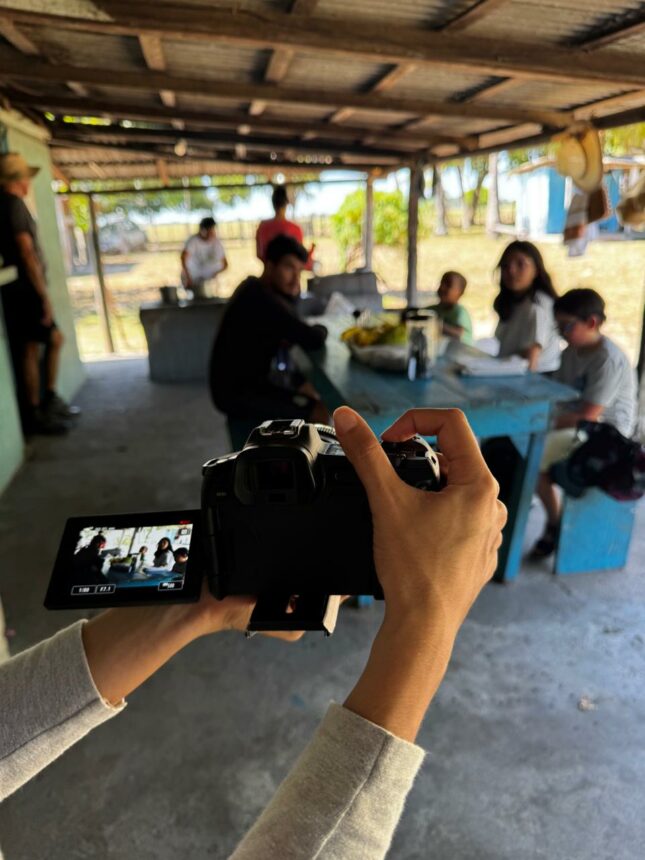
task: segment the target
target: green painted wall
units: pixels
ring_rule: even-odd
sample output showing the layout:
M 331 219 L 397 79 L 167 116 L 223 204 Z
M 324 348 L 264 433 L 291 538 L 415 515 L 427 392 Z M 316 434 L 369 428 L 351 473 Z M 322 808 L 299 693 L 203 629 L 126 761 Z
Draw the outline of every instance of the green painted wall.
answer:
M 21 153 L 29 163 L 41 168 L 33 183 L 39 237 L 47 263 L 48 286 L 56 320 L 66 340 L 62 356 L 58 390 L 65 399 L 72 399 L 84 380 L 84 372 L 77 348 L 71 305 L 67 290 L 64 266 L 56 217 L 55 197 L 51 188 L 52 174 L 49 150 L 40 130 L 19 115 L 0 111 L 0 124 L 7 129 L 6 149 Z M 22 461 L 23 446 L 13 388 L 10 361 L 7 349 L 4 321 L 0 326 L 0 493 L 3 490 Z
M 9 482 L 22 461 L 23 455 L 23 440 L 17 406 L 14 395 L 12 371 L 6 334 L 2 312 L 0 307 L 0 493 Z

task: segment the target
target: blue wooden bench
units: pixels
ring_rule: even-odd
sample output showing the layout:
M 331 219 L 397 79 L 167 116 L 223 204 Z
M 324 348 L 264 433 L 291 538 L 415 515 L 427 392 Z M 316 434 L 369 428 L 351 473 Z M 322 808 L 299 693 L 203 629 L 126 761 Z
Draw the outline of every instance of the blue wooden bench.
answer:
M 622 568 L 626 564 L 630 541 L 634 526 L 636 502 L 618 502 L 595 488 L 590 488 L 579 498 L 566 496 L 564 500 L 558 549 L 556 555 L 554 572 L 560 575 L 591 572 Z

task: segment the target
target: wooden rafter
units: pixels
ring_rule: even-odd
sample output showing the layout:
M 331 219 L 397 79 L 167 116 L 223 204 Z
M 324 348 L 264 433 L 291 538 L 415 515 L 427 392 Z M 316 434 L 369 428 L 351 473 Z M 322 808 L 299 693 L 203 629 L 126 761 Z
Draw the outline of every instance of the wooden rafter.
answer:
M 241 111 L 219 113 L 216 109 L 197 111 L 182 109 L 168 109 L 161 106 L 133 105 L 128 102 L 91 99 L 82 101 L 70 97 L 58 96 L 26 95 L 20 92 L 8 92 L 9 98 L 18 107 L 35 107 L 75 115 L 106 116 L 115 119 L 130 119 L 169 123 L 176 118 L 191 126 L 201 128 L 234 129 L 241 135 L 246 136 L 255 131 L 261 130 L 282 134 L 302 135 L 309 138 L 357 140 L 371 131 L 382 135 L 387 134 L 387 141 L 415 143 L 430 145 L 434 143 L 455 143 L 465 149 L 474 148 L 478 142 L 475 135 L 446 135 L 433 131 L 404 133 L 389 127 L 372 129 L 362 126 L 334 125 L 324 122 L 265 117 L 251 118 Z
M 566 126 L 572 117 L 565 111 L 530 109 L 510 105 L 462 104 L 413 98 L 398 99 L 377 94 L 365 94 L 320 90 L 307 87 L 280 87 L 266 83 L 252 84 L 211 80 L 173 75 L 164 72 L 115 70 L 70 66 L 53 66 L 31 58 L 28 62 L 18 57 L 10 59 L 0 57 L 0 73 L 13 78 L 52 82 L 72 80 L 84 84 L 150 91 L 165 89 L 193 94 L 206 95 L 236 101 L 251 101 L 258 99 L 272 102 L 391 111 L 405 113 L 438 115 L 524 122 L 536 122 L 556 127 Z
M 162 44 L 161 38 L 147 35 L 139 35 L 139 41 L 142 53 L 147 66 L 150 70 L 162 72 L 166 71 L 167 66 Z M 166 107 L 173 108 L 176 106 L 176 100 L 175 93 L 171 90 L 161 89 L 159 93 L 161 101 Z
M 645 117 L 645 89 L 620 94 L 593 102 L 575 109 L 574 114 L 576 119 L 580 119 L 589 120 L 607 111 L 611 112 L 613 108 L 631 109 L 639 107 L 643 109 L 643 117 Z
M 112 141 L 119 143 L 134 142 L 173 146 L 180 138 L 186 141 L 192 150 L 199 147 L 211 148 L 234 147 L 240 140 L 235 132 L 200 132 L 184 130 L 139 128 L 127 128 L 115 126 L 106 126 L 93 127 L 82 124 L 62 123 L 52 123 L 50 129 L 52 136 L 56 139 L 68 138 L 72 137 L 91 146 L 95 141 L 104 143 Z M 390 141 L 379 140 L 375 146 L 353 143 L 349 145 L 342 142 L 304 141 L 299 138 L 289 138 L 265 135 L 248 140 L 246 144 L 250 150 L 265 152 L 277 152 L 291 150 L 296 153 L 328 155 L 343 155 L 351 152 L 388 158 L 406 158 L 414 154 L 415 150 L 392 145 Z
M 344 19 L 341 27 L 336 19 L 310 18 L 257 9 L 218 9 L 216 16 L 206 7 L 158 3 L 152 16 L 148 5 L 136 0 L 109 0 L 109 17 L 95 18 L 53 14 L 49 12 L 16 9 L 0 0 L 0 13 L 11 14 L 14 23 L 38 23 L 58 28 L 121 35 L 165 35 L 177 40 L 220 42 L 264 47 L 319 51 L 331 56 L 346 56 L 394 64 L 410 61 L 496 75 L 559 81 L 574 81 L 639 87 L 645 85 L 645 71 L 640 57 L 625 54 L 604 56 L 582 52 L 572 61 L 571 48 L 527 43 L 506 39 L 427 31 L 408 26 L 389 25 L 385 28 L 378 22 Z
M 3 16 L 0 20 L 0 35 L 3 37 L 20 52 L 26 55 L 37 56 L 41 55 L 40 49 L 14 24 L 10 18 Z
M 40 48 L 17 27 L 9 17 L 0 17 L 0 35 L 4 37 L 8 42 L 22 54 L 35 57 L 45 57 Z M 68 88 L 77 94 L 84 97 L 88 95 L 87 89 L 81 84 L 74 82 L 66 82 Z
M 264 75 L 264 81 L 275 84 L 280 83 L 286 76 L 296 52 L 294 48 L 278 48 L 272 51 Z M 297 15 L 308 16 L 314 12 L 319 0 L 293 0 L 288 13 L 293 16 Z M 254 116 L 260 116 L 266 108 L 266 102 L 258 100 L 251 103 L 249 107 L 249 113 Z
M 639 34 L 645 32 L 645 7 L 640 10 L 629 12 L 622 16 L 616 22 L 614 14 L 608 24 L 597 27 L 594 32 L 572 42 L 573 46 L 589 51 L 599 49 Z

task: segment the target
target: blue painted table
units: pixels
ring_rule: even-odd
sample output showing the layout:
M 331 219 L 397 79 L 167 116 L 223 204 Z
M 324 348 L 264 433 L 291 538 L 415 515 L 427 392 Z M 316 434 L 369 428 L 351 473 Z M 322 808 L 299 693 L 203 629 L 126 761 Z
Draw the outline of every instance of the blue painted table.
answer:
M 350 324 L 345 318 L 315 318 L 327 326 L 329 335 L 326 346 L 317 352 L 306 354 L 297 350 L 297 359 L 331 410 L 345 404 L 357 409 L 378 436 L 396 419 L 410 408 L 440 408 L 457 407 L 464 411 L 475 433 L 481 440 L 502 436 L 510 437 L 521 456 L 520 465 L 513 475 L 513 486 L 508 504 L 509 516 L 500 553 L 496 581 L 509 581 L 517 576 L 521 560 L 522 545 L 531 499 L 535 487 L 552 404 L 557 401 L 574 399 L 578 394 L 574 390 L 537 374 L 514 377 L 477 378 L 458 375 L 455 365 L 461 347 L 458 343 L 451 344 L 447 358 L 441 359 L 431 380 L 409 381 L 405 375 L 375 370 L 351 358 L 348 347 L 339 340 L 340 332 Z

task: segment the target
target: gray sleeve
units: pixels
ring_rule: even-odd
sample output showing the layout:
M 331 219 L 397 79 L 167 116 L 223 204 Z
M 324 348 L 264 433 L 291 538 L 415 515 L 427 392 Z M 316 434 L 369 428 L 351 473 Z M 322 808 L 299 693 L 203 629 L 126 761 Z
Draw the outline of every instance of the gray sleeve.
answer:
M 91 676 L 82 641 L 81 631 L 84 621 L 80 621 L 40 643 L 0 664 L 0 801 L 19 788 L 95 727 L 121 711 L 126 704 L 113 707 L 103 701 Z
M 313 738 L 258 820 L 234 852 L 229 860 L 257 860 L 269 857 L 279 857 L 288 860 L 336 860 L 376 860 L 386 855 L 405 802 L 424 757 L 424 750 L 397 737 L 339 705 L 332 704 Z
M 613 360 L 611 356 L 604 355 L 587 369 L 585 385 L 581 393 L 581 400 L 598 406 L 607 407 L 615 400 L 621 374 L 621 370 L 617 362 Z

